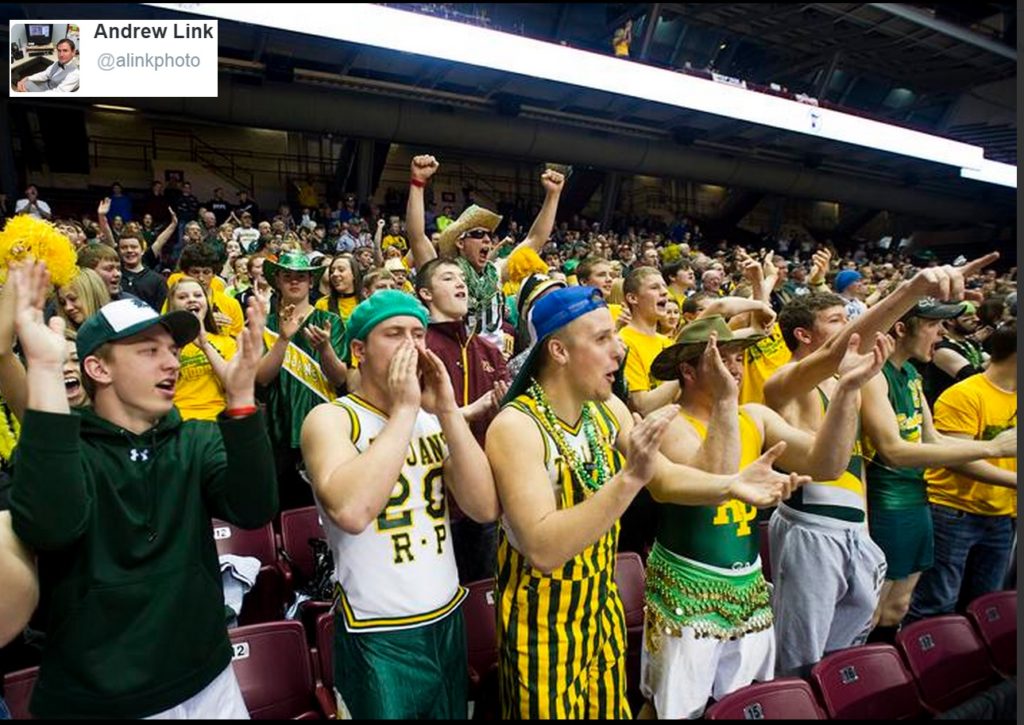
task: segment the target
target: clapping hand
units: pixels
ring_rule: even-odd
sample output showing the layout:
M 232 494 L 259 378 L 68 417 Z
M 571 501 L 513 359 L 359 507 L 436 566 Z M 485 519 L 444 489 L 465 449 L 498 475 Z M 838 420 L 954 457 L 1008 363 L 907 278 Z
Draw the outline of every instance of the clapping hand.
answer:
M 263 335 L 266 320 L 262 304 L 255 298 L 250 298 L 247 308 L 247 325 L 237 337 L 237 352 L 226 365 L 223 376 L 223 382 L 228 408 L 233 408 L 253 405 L 255 401 L 255 378 L 258 367 L 263 355 Z
M 796 488 L 811 481 L 811 477 L 799 475 L 795 473 L 785 474 L 777 472 L 772 468 L 773 463 L 784 452 L 787 445 L 785 441 L 781 441 L 762 454 L 757 460 L 740 470 L 730 490 L 731 497 L 759 508 L 764 508 L 776 505 L 779 501 L 788 499 Z
M 15 330 L 30 371 L 33 367 L 62 370 L 67 357 L 67 346 L 64 336 L 65 321 L 59 316 L 54 315 L 46 325 L 43 312 L 46 300 L 51 288 L 50 272 L 42 261 L 10 265 L 8 284 L 14 284 L 15 304 Z
M 838 367 L 838 373 L 840 377 L 840 384 L 851 389 L 859 389 L 881 371 L 884 364 L 894 350 L 895 346 L 894 339 L 881 332 L 877 332 L 871 350 L 865 354 L 859 354 L 860 335 L 855 333 L 850 337 L 846 352 Z
M 303 331 L 307 339 L 314 348 L 322 353 L 325 351 L 325 347 L 329 347 L 331 340 L 331 321 L 327 319 L 323 328 L 311 324 L 306 326 Z

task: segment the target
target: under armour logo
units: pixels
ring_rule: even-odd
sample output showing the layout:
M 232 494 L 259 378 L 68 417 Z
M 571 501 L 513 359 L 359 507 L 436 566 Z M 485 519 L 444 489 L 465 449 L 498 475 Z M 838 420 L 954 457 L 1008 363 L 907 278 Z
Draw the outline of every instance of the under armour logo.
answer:
M 130 452 L 130 458 L 132 462 L 142 461 L 143 462 L 147 462 L 149 453 L 148 449 L 143 449 L 141 450 L 133 448 Z

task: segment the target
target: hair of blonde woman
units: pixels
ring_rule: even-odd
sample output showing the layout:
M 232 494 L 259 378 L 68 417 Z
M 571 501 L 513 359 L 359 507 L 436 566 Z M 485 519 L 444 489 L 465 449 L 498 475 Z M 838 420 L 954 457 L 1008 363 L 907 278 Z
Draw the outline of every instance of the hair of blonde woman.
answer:
M 94 314 L 102 307 L 110 302 L 110 295 L 106 284 L 100 276 L 92 268 L 82 267 L 74 278 L 65 287 L 58 291 L 58 298 L 64 289 L 73 293 L 83 306 L 86 319 Z M 63 304 L 58 299 L 57 314 L 64 320 L 68 328 L 77 329 L 75 323 L 67 317 Z
M 624 278 L 620 277 L 613 280 L 611 288 L 606 301 L 609 304 L 625 305 L 625 295 L 623 290 L 624 284 Z

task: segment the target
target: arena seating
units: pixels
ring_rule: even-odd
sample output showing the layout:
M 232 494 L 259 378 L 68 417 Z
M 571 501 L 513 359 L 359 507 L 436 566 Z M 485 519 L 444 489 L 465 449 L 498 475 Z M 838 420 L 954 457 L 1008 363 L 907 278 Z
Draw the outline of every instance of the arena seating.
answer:
M 1017 626 L 1017 591 L 995 592 L 979 597 L 969 604 L 967 613 L 988 648 L 995 669 L 1005 677 L 1015 677 L 1017 670 L 1016 662 Z
M 922 620 L 903 626 L 897 635 L 896 642 L 920 688 L 923 701 L 933 711 L 942 712 L 958 705 L 992 685 L 998 680 L 983 643 L 968 620 L 961 615 L 943 615 Z

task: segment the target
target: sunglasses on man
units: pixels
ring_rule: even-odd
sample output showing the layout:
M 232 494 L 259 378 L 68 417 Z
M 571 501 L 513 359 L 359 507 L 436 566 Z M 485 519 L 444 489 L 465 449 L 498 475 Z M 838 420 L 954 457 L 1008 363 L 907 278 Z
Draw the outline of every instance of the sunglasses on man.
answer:
M 469 237 L 475 239 L 482 239 L 486 237 L 489 238 L 491 237 L 491 232 L 483 229 L 477 229 L 466 232 L 462 237 Z

